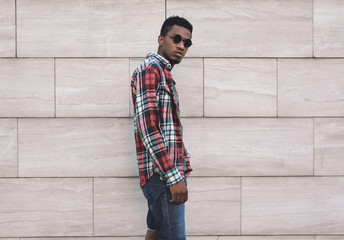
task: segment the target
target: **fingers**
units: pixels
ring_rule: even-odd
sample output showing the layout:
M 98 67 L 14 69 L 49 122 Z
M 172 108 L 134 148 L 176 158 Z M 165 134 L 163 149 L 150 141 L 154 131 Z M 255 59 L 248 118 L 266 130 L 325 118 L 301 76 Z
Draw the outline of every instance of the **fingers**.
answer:
M 176 184 L 169 187 L 171 192 L 172 198 L 170 201 L 171 203 L 176 204 L 180 204 L 185 203 L 188 199 L 188 191 L 186 186 L 185 185 L 184 181 L 181 181 Z
M 177 193 L 176 196 L 176 204 L 180 204 L 182 199 L 182 197 L 181 193 Z
M 171 198 L 170 202 L 176 204 L 176 194 L 173 194 L 171 191 L 172 195 L 172 200 Z
M 188 198 L 187 196 L 187 192 L 186 194 L 178 193 L 174 193 L 176 194 L 172 194 L 172 199 L 170 201 L 171 203 L 176 204 L 181 204 L 186 202 Z
M 179 193 L 172 193 L 171 191 L 172 195 L 172 199 L 170 201 L 171 203 L 176 204 L 180 204 L 180 198 Z

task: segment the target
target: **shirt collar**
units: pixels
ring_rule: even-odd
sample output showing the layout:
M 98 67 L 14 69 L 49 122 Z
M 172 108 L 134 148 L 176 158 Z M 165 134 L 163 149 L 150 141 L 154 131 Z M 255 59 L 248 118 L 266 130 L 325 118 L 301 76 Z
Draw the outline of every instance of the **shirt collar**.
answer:
M 160 55 L 154 52 L 152 52 L 147 54 L 146 58 L 154 58 L 158 60 L 160 64 L 168 70 L 171 70 L 172 68 L 172 66 L 169 61 Z

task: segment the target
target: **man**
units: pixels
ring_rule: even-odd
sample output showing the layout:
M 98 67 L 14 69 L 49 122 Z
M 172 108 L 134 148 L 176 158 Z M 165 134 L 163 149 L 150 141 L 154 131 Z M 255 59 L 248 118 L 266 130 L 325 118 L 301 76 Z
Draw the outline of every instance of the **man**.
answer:
M 171 69 L 182 60 L 191 45 L 192 26 L 186 19 L 176 16 L 164 20 L 158 40 L 159 47 L 157 53 L 149 53 L 146 58 L 134 72 L 132 77 L 131 84 L 132 99 L 135 113 L 134 122 L 136 148 L 140 178 L 140 185 L 148 202 L 147 227 L 146 240 L 154 239 L 163 240 L 185 240 L 185 203 L 188 198 L 188 192 L 186 184 L 186 178 L 192 170 L 190 163 L 190 155 L 183 144 L 183 128 L 180 120 L 179 99 L 171 73 Z

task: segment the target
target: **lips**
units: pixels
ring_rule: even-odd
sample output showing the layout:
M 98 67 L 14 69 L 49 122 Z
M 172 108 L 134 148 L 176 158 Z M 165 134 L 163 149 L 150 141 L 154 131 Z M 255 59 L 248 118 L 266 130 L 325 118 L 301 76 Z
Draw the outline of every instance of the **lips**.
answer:
M 183 54 L 180 52 L 174 52 L 176 56 L 177 55 L 179 57 L 183 57 Z

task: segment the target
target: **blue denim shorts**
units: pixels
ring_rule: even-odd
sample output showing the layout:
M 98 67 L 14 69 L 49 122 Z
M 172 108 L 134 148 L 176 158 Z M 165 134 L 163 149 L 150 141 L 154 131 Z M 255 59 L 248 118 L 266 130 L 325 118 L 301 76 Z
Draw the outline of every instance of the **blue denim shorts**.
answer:
M 172 196 L 169 188 L 164 181 L 160 179 L 160 175 L 156 172 L 147 182 L 145 186 L 142 189 L 144 195 L 148 203 L 147 226 L 148 230 L 156 231 L 158 236 L 157 240 L 186 240 L 185 223 L 185 203 L 177 205 L 170 203 Z

